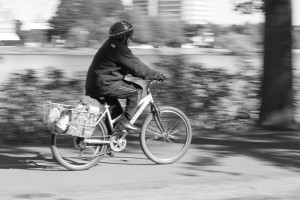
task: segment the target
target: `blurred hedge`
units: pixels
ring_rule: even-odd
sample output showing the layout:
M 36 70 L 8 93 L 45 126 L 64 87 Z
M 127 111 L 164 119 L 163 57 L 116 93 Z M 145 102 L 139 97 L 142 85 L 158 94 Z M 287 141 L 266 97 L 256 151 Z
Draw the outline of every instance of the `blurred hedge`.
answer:
M 30 69 L 25 70 L 19 73 L 12 73 L 10 76 L 8 81 L 1 85 L 0 96 L 1 111 L 0 114 L 0 126 L 1 130 L 0 141 L 13 140 L 30 140 L 34 142 L 38 142 L 39 138 L 45 137 L 49 131 L 43 126 L 43 111 L 46 100 L 47 101 L 66 103 L 74 104 L 74 103 L 78 102 L 79 97 L 83 92 L 83 87 L 82 82 L 83 78 L 80 73 L 76 74 L 71 78 L 67 77 L 62 70 L 54 68 L 50 68 L 41 74 L 38 71 Z
M 163 62 L 157 63 L 157 65 L 168 72 L 169 79 L 164 86 L 164 90 L 161 94 L 162 98 L 164 104 L 171 104 L 181 109 L 188 115 L 191 120 L 193 125 L 206 129 L 247 129 L 253 126 L 258 117 L 258 90 L 260 83 L 259 79 L 260 75 L 259 72 L 250 75 L 236 74 L 230 74 L 222 69 L 209 69 L 202 65 L 197 63 L 192 64 L 184 62 L 184 57 L 179 55 L 162 58 Z
M 162 89 L 155 97 L 160 105 L 170 105 L 178 107 L 186 113 L 191 120 L 193 126 L 205 129 L 227 129 L 250 128 L 254 123 L 257 118 L 258 102 L 257 89 L 259 85 L 259 78 L 258 74 L 254 75 L 229 74 L 225 71 L 220 69 L 208 69 L 200 64 L 189 64 L 184 61 L 184 57 L 178 56 L 164 56 L 161 62 L 156 64 L 159 67 L 165 72 L 168 78 L 162 85 Z M 57 68 L 50 68 L 43 72 L 29 69 L 19 73 L 14 73 L 10 75 L 9 80 L 1 86 L 0 95 L 0 126 L 1 130 L 0 141 L 19 140 L 23 141 L 26 140 L 38 142 L 42 138 L 47 137 L 48 130 L 42 125 L 43 113 L 43 108 L 45 101 L 50 100 L 54 102 L 74 105 L 83 97 L 84 91 L 85 72 L 80 72 L 67 76 L 65 72 Z

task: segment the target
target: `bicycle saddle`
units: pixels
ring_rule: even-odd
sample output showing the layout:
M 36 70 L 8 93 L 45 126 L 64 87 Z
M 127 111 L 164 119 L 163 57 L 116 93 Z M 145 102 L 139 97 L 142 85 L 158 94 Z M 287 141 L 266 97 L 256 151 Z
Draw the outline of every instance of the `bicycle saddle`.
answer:
M 103 105 L 107 104 L 105 97 L 91 97 L 95 99 L 99 102 L 99 103 Z

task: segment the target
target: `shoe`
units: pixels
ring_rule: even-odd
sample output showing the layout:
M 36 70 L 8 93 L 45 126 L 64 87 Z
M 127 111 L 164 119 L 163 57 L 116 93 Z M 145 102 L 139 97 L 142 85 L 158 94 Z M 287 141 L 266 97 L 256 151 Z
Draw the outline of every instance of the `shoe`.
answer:
M 118 123 L 117 128 L 121 130 L 127 129 L 131 130 L 136 131 L 139 129 L 130 122 L 130 121 L 125 118 L 122 118 Z

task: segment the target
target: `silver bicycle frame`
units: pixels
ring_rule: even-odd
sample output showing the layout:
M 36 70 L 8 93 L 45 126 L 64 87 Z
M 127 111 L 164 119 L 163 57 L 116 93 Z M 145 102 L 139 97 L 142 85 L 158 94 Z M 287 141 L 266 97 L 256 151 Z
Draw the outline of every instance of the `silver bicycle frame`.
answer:
M 142 98 L 140 102 L 138 104 L 138 109 L 131 120 L 130 121 L 133 125 L 135 122 L 144 110 L 145 109 L 147 105 L 149 105 L 150 102 L 153 102 L 153 98 L 150 92 L 149 94 Z
M 130 121 L 133 125 L 135 122 L 142 113 L 144 110 L 149 104 L 149 103 L 153 102 L 153 98 L 151 93 L 148 93 L 147 95 L 142 98 L 138 104 L 138 109 L 131 120 Z M 108 118 L 108 120 L 111 130 L 113 130 L 113 125 L 122 115 L 119 116 L 114 119 L 111 118 L 111 115 L 109 111 L 109 106 L 107 105 L 105 105 L 105 110 L 102 114 L 100 118 L 97 120 L 96 125 L 102 120 L 104 116 L 107 116 Z

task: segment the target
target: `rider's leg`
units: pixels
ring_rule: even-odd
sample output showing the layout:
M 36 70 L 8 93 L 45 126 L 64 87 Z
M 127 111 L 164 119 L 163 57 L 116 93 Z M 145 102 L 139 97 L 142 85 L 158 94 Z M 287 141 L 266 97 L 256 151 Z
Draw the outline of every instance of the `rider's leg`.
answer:
M 120 121 L 119 123 L 121 127 L 127 129 L 135 130 L 139 129 L 129 122 L 132 118 L 137 109 L 137 107 L 138 103 L 141 98 L 142 94 L 142 87 L 139 85 L 135 83 L 127 81 L 124 81 L 118 88 L 112 91 L 108 94 L 105 96 L 111 98 L 126 99 L 126 106 L 124 114 L 124 116 Z
M 127 81 L 126 86 L 127 87 L 129 86 L 131 89 L 132 87 L 134 88 L 134 92 L 130 95 L 128 95 L 126 103 L 125 113 L 126 113 L 128 119 L 131 120 L 133 117 L 137 109 L 138 104 L 142 96 L 143 90 L 143 88 L 139 85 L 138 84 Z

